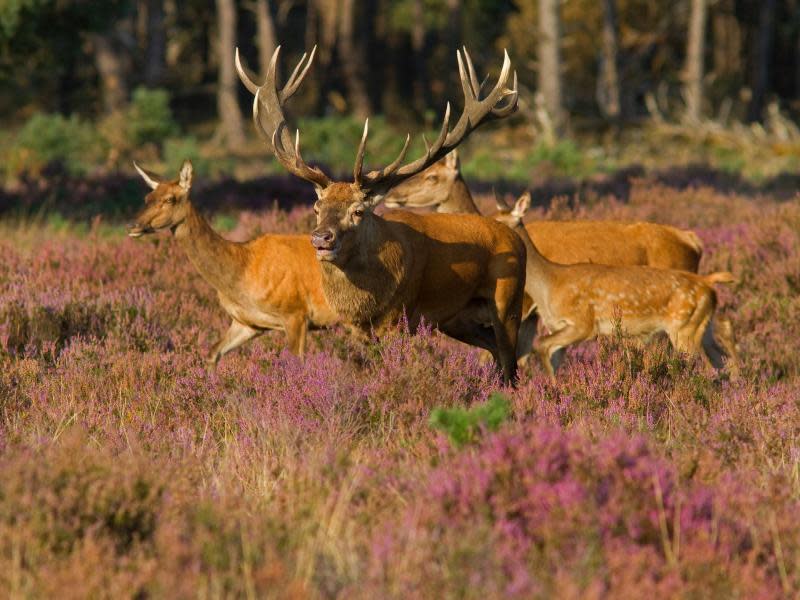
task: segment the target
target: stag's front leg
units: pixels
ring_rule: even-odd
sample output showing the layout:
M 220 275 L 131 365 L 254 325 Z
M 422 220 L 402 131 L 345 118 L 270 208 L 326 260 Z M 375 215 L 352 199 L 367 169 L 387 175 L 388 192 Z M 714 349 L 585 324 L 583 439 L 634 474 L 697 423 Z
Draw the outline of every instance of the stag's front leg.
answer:
M 305 353 L 308 327 L 308 321 L 304 315 L 288 318 L 285 325 L 287 335 L 288 347 L 291 352 L 299 357 L 303 357 Z
M 227 331 L 211 351 L 207 359 L 207 364 L 210 368 L 214 368 L 222 356 L 261 334 L 263 331 L 255 329 L 234 320 Z

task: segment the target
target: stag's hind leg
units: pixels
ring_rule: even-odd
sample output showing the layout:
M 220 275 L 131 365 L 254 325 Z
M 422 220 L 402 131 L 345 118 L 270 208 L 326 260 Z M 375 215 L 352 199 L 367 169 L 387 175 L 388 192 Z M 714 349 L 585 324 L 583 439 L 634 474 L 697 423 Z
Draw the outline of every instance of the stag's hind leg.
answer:
M 254 329 L 235 320 L 234 320 L 227 331 L 211 351 L 206 361 L 209 367 L 215 367 L 221 357 L 230 351 L 240 346 L 246 342 L 262 334 L 262 330 Z

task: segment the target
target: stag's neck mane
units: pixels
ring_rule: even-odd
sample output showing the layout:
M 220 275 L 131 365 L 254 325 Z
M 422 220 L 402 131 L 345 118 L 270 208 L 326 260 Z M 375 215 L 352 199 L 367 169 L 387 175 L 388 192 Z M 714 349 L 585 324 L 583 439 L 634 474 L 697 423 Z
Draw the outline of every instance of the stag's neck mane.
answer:
M 247 261 L 247 251 L 244 245 L 226 240 L 213 230 L 204 217 L 190 203 L 187 216 L 183 222 L 175 228 L 174 235 L 196 269 L 207 282 L 218 291 L 228 293 L 236 289 L 242 279 Z
M 440 205 L 437 212 L 445 213 L 462 213 L 481 214 L 472 196 L 466 183 L 460 173 L 459 173 L 455 179 L 451 188 L 450 193 L 445 202 Z
M 371 213 L 365 216 L 358 233 L 357 250 L 345 263 L 335 264 L 326 261 L 321 263 L 323 292 L 332 308 L 346 321 L 367 330 L 372 326 L 377 327 L 385 320 L 387 306 L 393 306 L 392 301 L 408 269 L 409 254 L 404 250 L 402 242 L 393 235 L 386 221 L 378 216 Z

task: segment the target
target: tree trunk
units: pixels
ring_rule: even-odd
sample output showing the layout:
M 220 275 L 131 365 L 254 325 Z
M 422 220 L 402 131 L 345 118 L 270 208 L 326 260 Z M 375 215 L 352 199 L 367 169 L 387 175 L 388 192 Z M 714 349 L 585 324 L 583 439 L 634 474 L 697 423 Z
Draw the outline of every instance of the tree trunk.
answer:
M 561 133 L 566 123 L 566 116 L 563 106 L 561 74 L 562 70 L 560 47 L 561 34 L 560 29 L 559 0 L 538 0 L 538 86 L 544 102 L 544 106 L 554 126 L 556 133 Z
M 277 46 L 275 30 L 268 0 L 256 0 L 255 9 L 257 29 L 257 35 L 259 64 L 262 77 L 266 76 L 271 58 Z
M 426 60 L 425 51 L 425 36 L 424 5 L 423 0 L 413 0 L 412 7 L 412 17 L 411 38 L 414 66 L 413 95 L 413 102 L 415 110 L 422 115 L 428 106 L 427 97 L 427 91 L 429 88 L 427 78 Z
M 236 8 L 234 0 L 216 0 L 218 29 L 218 79 L 217 98 L 218 116 L 220 120 L 217 136 L 230 148 L 243 145 L 245 140 L 242 117 L 237 98 L 237 87 L 239 83 L 234 68 L 234 58 L 236 43 L 236 31 L 237 21 Z
M 462 32 L 462 0 L 446 0 L 448 19 L 446 27 L 446 38 L 448 57 L 456 49 L 461 46 Z
M 598 99 L 600 107 L 605 116 L 614 121 L 618 121 L 621 116 L 620 86 L 618 60 L 618 28 L 616 0 L 603 0 L 603 11 L 602 46 L 600 72 L 598 79 Z
M 128 87 L 129 63 L 121 43 L 118 39 L 115 31 L 102 34 L 96 34 L 92 36 L 95 64 L 99 75 L 104 111 L 110 113 L 123 109 L 127 103 L 129 92 Z
M 692 0 L 688 35 L 685 71 L 685 82 L 684 93 L 686 104 L 686 117 L 689 122 L 695 123 L 699 122 L 702 115 L 704 66 L 706 27 L 708 9 L 707 0 Z
M 743 71 L 741 62 L 742 48 L 742 30 L 738 19 L 736 15 L 735 0 L 719 0 L 714 6 L 711 17 L 712 23 L 713 55 L 713 73 L 715 78 L 739 78 Z
M 166 69 L 166 33 L 164 21 L 164 9 L 163 0 L 147 0 L 146 4 L 147 14 L 147 43 L 145 53 L 144 80 L 147 86 L 157 86 L 163 82 Z
M 760 120 L 762 116 L 770 79 L 770 58 L 774 39 L 775 25 L 776 0 L 762 0 L 760 7 L 752 76 L 752 96 L 748 111 L 748 120 L 753 121 Z
M 361 54 L 359 45 L 354 36 L 355 0 L 341 0 L 341 9 L 339 23 L 339 55 L 348 93 L 350 107 L 354 115 L 361 119 L 367 118 L 370 112 L 369 99 L 363 79 L 363 68 L 364 58 Z

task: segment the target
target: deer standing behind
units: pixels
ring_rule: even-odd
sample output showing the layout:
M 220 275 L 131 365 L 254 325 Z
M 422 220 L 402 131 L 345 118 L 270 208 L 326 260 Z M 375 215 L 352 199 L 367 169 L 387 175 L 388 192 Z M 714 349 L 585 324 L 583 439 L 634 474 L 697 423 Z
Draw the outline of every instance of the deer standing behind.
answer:
M 673 347 L 694 356 L 702 348 L 709 363 L 717 369 L 723 368 L 726 355 L 731 376 L 739 374 L 732 330 L 728 325 L 718 328 L 719 345 L 711 335 L 705 335 L 711 324 L 718 301 L 712 284 L 735 282 L 732 273 L 720 272 L 702 276 L 684 271 L 643 266 L 612 266 L 593 264 L 562 265 L 550 261 L 540 254 L 521 221 L 530 204 L 530 195 L 526 192 L 517 202 L 512 210 L 498 212 L 494 218 L 516 230 L 525 243 L 528 257 L 526 291 L 532 296 L 540 317 L 550 333 L 537 339 L 534 345 L 545 369 L 552 378 L 563 354 L 559 351 L 573 344 L 602 335 L 611 335 L 619 325 L 623 334 L 634 336 L 648 336 L 661 332 L 666 333 Z
M 327 302 L 322 291 L 322 275 L 313 250 L 304 235 L 264 235 L 244 243 L 231 242 L 218 235 L 194 207 L 189 197 L 193 178 L 192 164 L 188 160 L 183 163 L 177 180 L 164 182 L 134 163 L 135 167 L 152 191 L 146 196 L 144 208 L 129 227 L 128 235 L 133 238 L 163 230 L 170 230 L 202 277 L 217 291 L 220 304 L 232 319 L 230 327 L 208 356 L 207 363 L 213 367 L 224 354 L 269 330 L 285 330 L 290 351 L 300 356 L 304 355 L 308 327 L 326 327 L 336 323 L 338 318 Z
M 368 121 L 356 154 L 353 182 L 334 182 L 318 168 L 308 166 L 300 155 L 299 130 L 292 141 L 283 114 L 284 103 L 295 93 L 313 61 L 314 52 L 302 58 L 282 89 L 276 88 L 276 65 L 279 49 L 273 55 L 264 85 L 257 85 L 244 73 L 237 51 L 236 62 L 241 81 L 254 96 L 253 116 L 256 129 L 261 133 L 280 162 L 291 173 L 312 182 L 319 198 L 314 207 L 318 223 L 310 239 L 322 268 L 322 285 L 326 298 L 343 321 L 364 332 L 377 331 L 399 320 L 405 312 L 412 330 L 422 318 L 453 338 L 490 350 L 501 368 L 506 383 L 516 379 L 516 348 L 524 288 L 526 251 L 519 237 L 496 221 L 475 215 L 422 215 L 399 211 L 379 216 L 372 212 L 389 190 L 436 162 L 465 139 L 471 131 L 481 123 L 511 115 L 517 107 L 516 73 L 511 87 L 506 87 L 512 72 L 507 53 L 497 83 L 485 98 L 480 99 L 480 85 L 468 53 L 456 53 L 465 101 L 463 112 L 451 131 L 449 124 L 450 108 L 448 104 L 439 135 L 421 158 L 403 165 L 410 141 L 408 135 L 397 159 L 382 169 L 364 173 L 363 169 L 368 131 Z
M 540 252 L 551 261 L 563 264 L 590 263 L 621 266 L 628 265 L 640 265 L 697 272 L 702 254 L 702 242 L 694 232 L 670 226 L 646 222 L 591 221 L 543 221 L 526 222 L 525 227 Z M 398 186 L 387 195 L 385 203 L 387 207 L 432 208 L 441 213 L 480 213 L 462 176 L 458 157 L 455 151 L 421 173 Z

